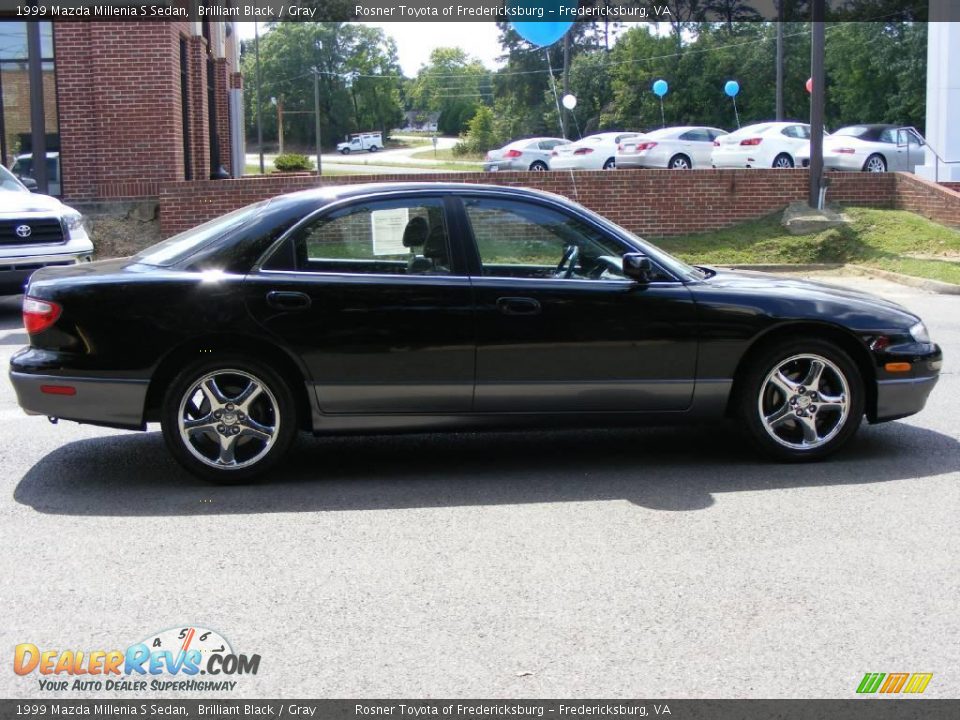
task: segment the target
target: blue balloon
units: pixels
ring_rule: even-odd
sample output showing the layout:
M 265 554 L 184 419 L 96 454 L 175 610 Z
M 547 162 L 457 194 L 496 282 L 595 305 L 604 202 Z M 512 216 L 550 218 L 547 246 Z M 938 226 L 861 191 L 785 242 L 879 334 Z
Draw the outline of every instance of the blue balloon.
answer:
M 725 83 L 724 89 L 725 93 L 730 97 L 735 97 L 739 93 L 740 87 L 739 83 L 734 80 L 730 80 Z
M 661 98 L 667 94 L 669 87 L 667 82 L 662 79 L 658 79 L 653 83 L 652 90 L 654 94 Z
M 537 46 L 549 46 L 561 39 L 574 23 L 573 21 L 560 22 L 536 20 L 523 20 L 521 18 L 555 17 L 561 14 L 561 8 L 565 9 L 568 17 L 573 17 L 578 7 L 577 0 L 508 0 L 506 6 L 508 10 L 515 13 L 511 16 L 522 20 L 510 22 L 513 29 L 525 40 Z

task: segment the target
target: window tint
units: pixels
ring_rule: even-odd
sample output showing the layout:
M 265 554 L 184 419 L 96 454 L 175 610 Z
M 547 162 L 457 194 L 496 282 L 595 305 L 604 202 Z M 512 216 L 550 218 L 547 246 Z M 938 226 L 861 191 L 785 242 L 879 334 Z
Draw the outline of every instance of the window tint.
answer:
M 897 144 L 897 134 L 895 129 L 891 128 L 886 128 L 879 134 L 878 141 L 882 143 Z
M 550 150 L 554 149 L 558 145 L 563 143 L 566 141 L 558 140 L 546 140 L 539 143 L 540 149 L 545 150 Z
M 717 129 L 709 129 L 709 132 L 711 140 L 714 140 L 719 137 L 729 134 L 725 131 Z
M 483 275 L 501 277 L 554 278 L 613 280 L 626 280 L 621 268 L 624 249 L 617 242 L 577 219 L 550 208 L 529 203 L 491 199 L 469 198 L 464 202 L 480 257 Z
M 293 245 L 293 258 L 286 253 L 277 253 L 277 262 L 268 262 L 268 269 L 292 269 L 282 265 L 294 262 L 296 270 L 307 272 L 323 272 L 408 275 L 443 275 L 451 273 L 448 236 L 441 198 L 418 199 L 368 202 L 343 208 L 321 217 L 295 231 L 289 240 Z
M 703 142 L 711 142 L 712 138 L 706 129 L 692 129 L 682 134 L 679 139 L 686 141 Z

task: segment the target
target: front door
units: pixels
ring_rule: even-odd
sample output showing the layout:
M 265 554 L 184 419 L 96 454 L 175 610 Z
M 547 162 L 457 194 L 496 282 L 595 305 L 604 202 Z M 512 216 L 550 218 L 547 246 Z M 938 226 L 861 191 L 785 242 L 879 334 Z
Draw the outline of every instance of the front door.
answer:
M 476 254 L 472 273 L 477 315 L 477 380 L 474 409 L 481 412 L 543 412 L 683 410 L 690 406 L 694 385 L 696 354 L 695 308 L 687 287 L 665 274 L 647 285 L 628 279 L 622 274 L 622 254 L 633 249 L 601 228 L 558 207 L 537 201 L 475 196 L 462 199 Z
M 255 318 L 285 345 L 302 358 L 310 374 L 320 409 L 326 413 L 458 413 L 470 410 L 474 378 L 474 328 L 470 281 L 453 260 L 444 198 L 422 196 L 384 200 L 360 200 L 325 213 L 295 229 L 287 240 L 245 284 L 248 308 Z

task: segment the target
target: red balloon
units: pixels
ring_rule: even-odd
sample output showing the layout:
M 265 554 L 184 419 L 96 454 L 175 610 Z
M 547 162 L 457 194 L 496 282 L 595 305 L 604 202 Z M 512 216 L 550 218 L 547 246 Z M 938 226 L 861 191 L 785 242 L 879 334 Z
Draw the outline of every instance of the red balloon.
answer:
M 808 79 L 805 84 L 806 89 L 808 93 L 812 93 L 813 87 L 813 82 L 812 78 L 808 78 Z

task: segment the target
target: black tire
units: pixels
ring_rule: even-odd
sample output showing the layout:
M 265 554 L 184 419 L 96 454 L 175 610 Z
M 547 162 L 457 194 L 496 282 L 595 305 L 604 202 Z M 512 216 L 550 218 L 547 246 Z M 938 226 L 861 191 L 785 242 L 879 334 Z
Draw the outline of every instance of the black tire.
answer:
M 736 409 L 738 418 L 758 449 L 772 459 L 788 462 L 799 462 L 820 460 L 837 451 L 855 434 L 862 420 L 865 408 L 865 389 L 863 379 L 856 365 L 846 352 L 831 342 L 814 338 L 795 338 L 776 342 L 759 349 L 752 358 L 737 381 Z M 803 356 L 811 356 L 825 362 L 815 388 L 803 386 L 802 381 L 812 378 L 813 362 Z M 795 387 L 789 394 L 782 389 L 781 380 L 773 376 L 778 367 L 784 369 L 782 377 Z M 840 409 L 838 399 L 844 400 L 845 410 Z M 791 374 L 791 368 L 796 368 L 796 374 Z
M 689 157 L 681 153 L 672 157 L 668 163 L 668 169 L 676 169 L 687 170 L 692 169 L 692 163 Z
M 164 439 L 171 454 L 183 467 L 196 476 L 220 484 L 244 483 L 271 470 L 281 461 L 296 436 L 298 425 L 295 399 L 286 381 L 267 364 L 259 360 L 237 354 L 224 354 L 193 362 L 182 370 L 167 387 L 161 410 L 161 423 Z M 214 373 L 214 381 L 224 399 L 224 405 L 212 406 L 209 393 L 200 392 L 199 381 Z M 247 404 L 226 404 L 232 399 L 239 398 L 253 380 L 261 385 L 261 391 Z M 192 434 L 179 423 L 181 418 L 205 427 Z M 234 465 L 221 464 L 224 443 L 229 444 L 234 433 L 228 454 Z
M 350 148 L 348 147 L 349 148 L 345 148 L 340 151 L 342 155 L 349 155 L 350 153 Z
M 371 153 L 374 153 L 378 151 L 379 147 L 375 145 L 371 145 L 369 149 L 370 154 Z
M 549 169 L 546 163 L 538 160 L 533 162 L 529 167 L 529 170 L 535 172 L 545 172 Z
M 794 168 L 795 166 L 793 158 L 788 153 L 782 153 L 776 156 L 772 164 L 772 168 L 777 169 L 783 169 Z
M 878 153 L 874 153 L 867 158 L 863 166 L 862 171 L 867 172 L 874 172 L 878 173 L 883 172 L 887 172 L 888 165 L 884 156 Z
M 607 159 L 603 166 L 602 170 L 616 170 L 616 163 L 615 158 L 612 157 Z

